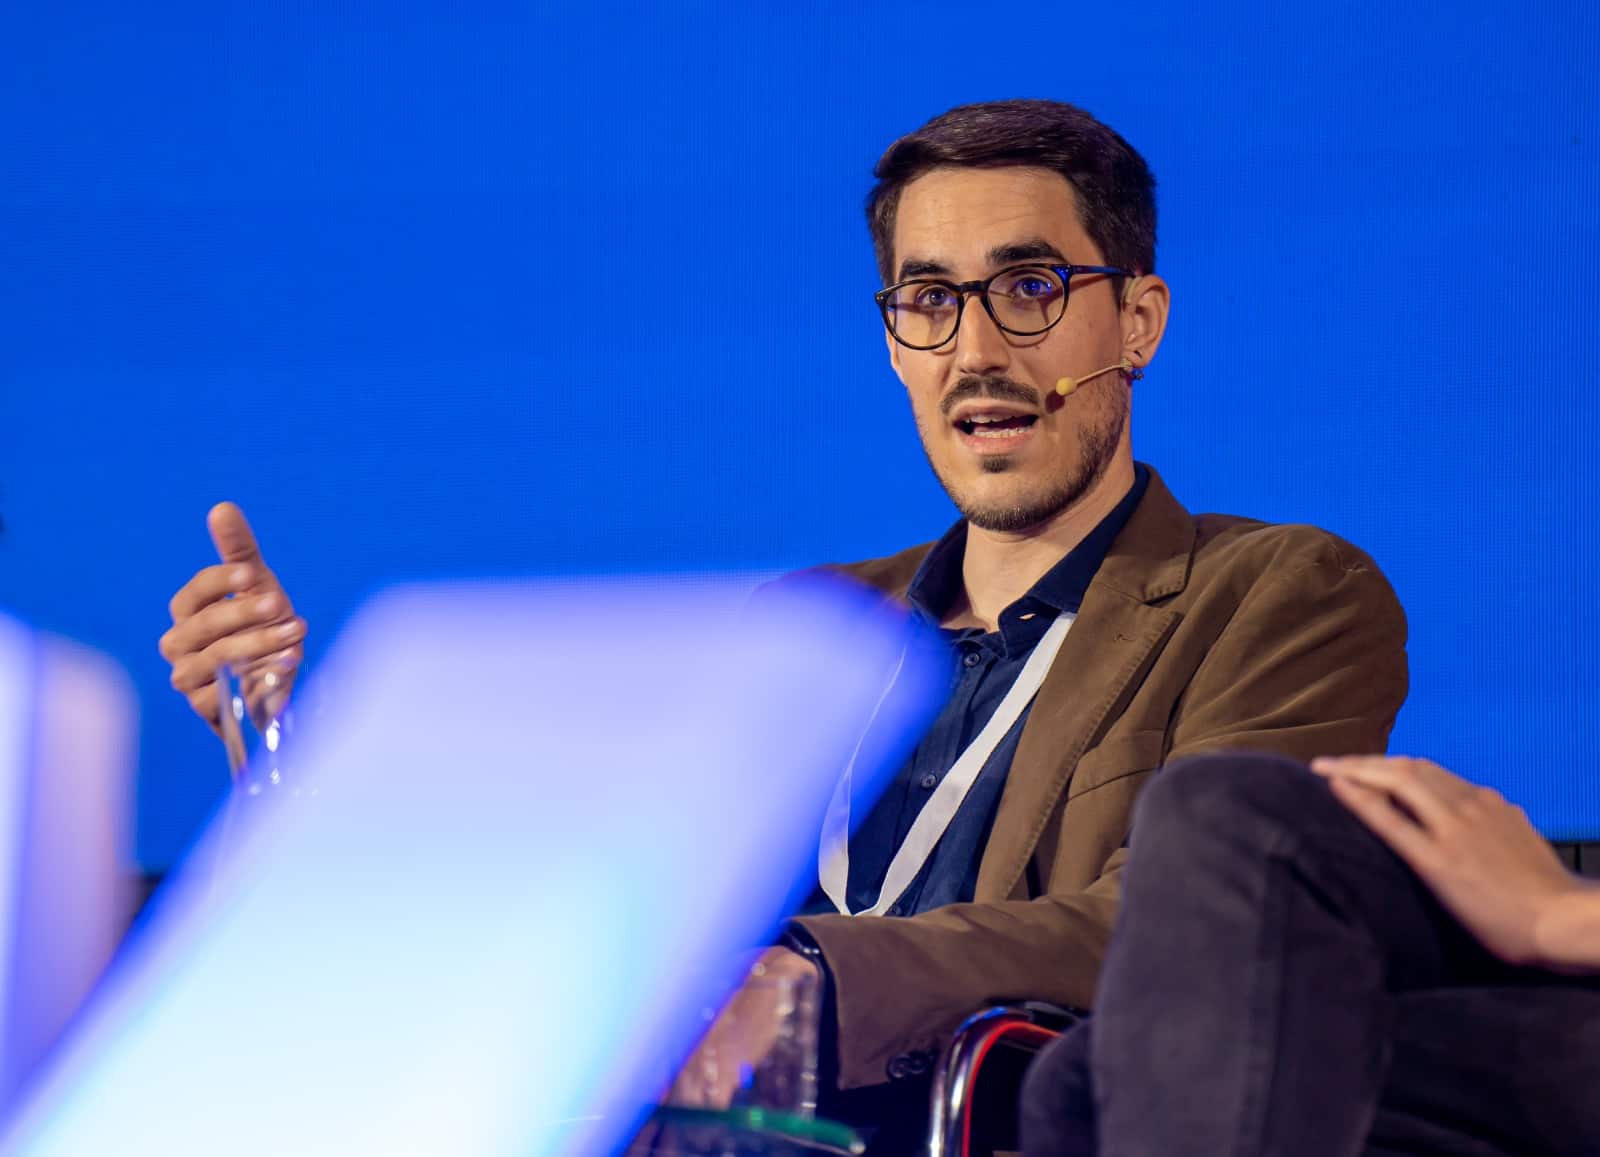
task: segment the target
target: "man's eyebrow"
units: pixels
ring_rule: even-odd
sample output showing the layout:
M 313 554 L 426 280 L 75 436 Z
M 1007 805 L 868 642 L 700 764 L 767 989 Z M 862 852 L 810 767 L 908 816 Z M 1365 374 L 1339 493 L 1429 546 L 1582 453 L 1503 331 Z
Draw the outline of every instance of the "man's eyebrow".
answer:
M 1052 243 L 1042 238 L 1032 238 L 997 246 L 989 251 L 988 260 L 991 267 L 1001 267 L 1031 261 L 1047 259 L 1065 263 L 1066 259 Z M 900 281 L 921 277 L 951 277 L 950 267 L 941 262 L 928 259 L 908 259 L 900 265 L 897 277 Z
M 991 266 L 1004 266 L 1018 263 L 1043 259 L 1050 259 L 1065 263 L 1065 258 L 1055 246 L 1042 238 L 1033 238 L 996 247 L 990 250 L 988 256 Z
M 908 259 L 900 265 L 897 280 L 903 281 L 911 278 L 935 276 L 947 276 L 950 272 L 949 267 L 938 261 L 923 259 Z

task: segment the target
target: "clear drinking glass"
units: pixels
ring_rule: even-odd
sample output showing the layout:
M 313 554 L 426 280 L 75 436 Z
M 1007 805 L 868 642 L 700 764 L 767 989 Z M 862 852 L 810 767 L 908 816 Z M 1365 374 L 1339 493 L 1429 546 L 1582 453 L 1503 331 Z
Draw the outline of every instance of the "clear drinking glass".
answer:
M 248 666 L 221 665 L 217 671 L 218 721 L 231 777 L 231 789 L 221 808 L 213 836 L 194 851 L 196 874 L 209 877 L 214 887 L 222 880 L 227 862 L 243 847 L 250 833 L 280 801 L 305 794 L 316 795 L 315 788 L 300 782 L 290 769 L 285 753 L 292 754 L 296 714 L 289 709 L 288 696 L 294 670 L 258 665 Z
M 799 975 L 767 974 L 758 962 L 725 1008 L 707 1014 L 707 1028 L 715 1020 L 718 1033 L 702 1043 L 678 1075 L 669 1098 L 630 1153 L 662 1157 L 776 1157 L 784 1155 L 861 1153 L 863 1146 L 850 1128 L 816 1118 L 818 1046 L 822 978 L 815 970 Z M 732 1100 L 726 1109 L 704 1107 L 717 1104 L 731 1086 Z
M 680 1077 L 678 1087 L 688 1089 L 690 1102 L 701 1105 L 715 1099 L 714 1091 L 734 1085 L 731 1107 L 809 1117 L 815 1115 L 820 978 L 813 970 L 801 975 L 764 974 L 757 963 L 732 1001 L 717 1015 L 720 1029 L 716 1042 L 701 1045 Z
M 776 1036 L 767 1054 L 758 1061 L 741 1060 L 739 1088 L 733 1099 L 734 1107 L 766 1109 L 804 1117 L 813 1117 L 816 1111 L 820 990 L 820 974 L 810 970 L 803 975 L 776 977 L 753 976 L 745 982 L 747 990 L 766 997 L 776 1014 Z
M 291 725 L 288 709 L 288 690 L 294 670 L 275 664 L 240 665 L 222 664 L 217 672 L 219 723 L 233 782 L 253 795 L 284 783 L 280 754 Z

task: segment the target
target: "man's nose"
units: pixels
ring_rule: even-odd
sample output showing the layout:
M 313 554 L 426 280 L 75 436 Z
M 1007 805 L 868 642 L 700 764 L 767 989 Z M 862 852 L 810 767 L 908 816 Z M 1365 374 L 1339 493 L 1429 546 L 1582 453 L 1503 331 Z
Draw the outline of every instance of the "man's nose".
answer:
M 964 374 L 982 375 L 1002 372 L 1009 366 L 1010 346 L 1005 334 L 1000 330 L 977 295 L 973 295 L 964 307 L 955 338 L 958 371 Z

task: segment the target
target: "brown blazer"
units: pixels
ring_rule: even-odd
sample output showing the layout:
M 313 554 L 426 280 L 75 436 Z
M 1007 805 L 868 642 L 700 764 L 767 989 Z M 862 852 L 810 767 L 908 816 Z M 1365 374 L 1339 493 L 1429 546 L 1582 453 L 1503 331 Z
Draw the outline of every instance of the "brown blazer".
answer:
M 1388 582 L 1368 556 L 1329 533 L 1304 525 L 1276 525 L 1227 516 L 1188 514 L 1153 472 L 1146 493 L 1088 588 L 1075 625 L 1038 694 L 1020 740 L 979 869 L 975 899 L 904 919 L 813 915 L 798 920 L 824 952 L 835 987 L 840 1088 L 867 1086 L 919 1072 L 960 1021 L 994 998 L 1028 998 L 1088 1007 L 1114 920 L 1134 798 L 1160 765 L 1182 756 L 1225 748 L 1261 749 L 1298 757 L 1382 750 L 1407 690 L 1405 615 Z M 840 569 L 896 598 L 903 598 L 926 546 Z

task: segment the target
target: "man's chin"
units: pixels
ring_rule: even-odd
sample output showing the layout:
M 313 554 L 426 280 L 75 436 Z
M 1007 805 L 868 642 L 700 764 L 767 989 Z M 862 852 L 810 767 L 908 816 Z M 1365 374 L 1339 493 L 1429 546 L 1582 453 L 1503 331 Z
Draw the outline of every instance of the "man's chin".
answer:
M 1080 492 L 1065 488 L 1054 490 L 1007 488 L 1010 493 L 952 496 L 958 508 L 969 523 L 982 530 L 1003 533 L 1023 532 L 1048 522 L 1067 509 L 1082 496 Z

